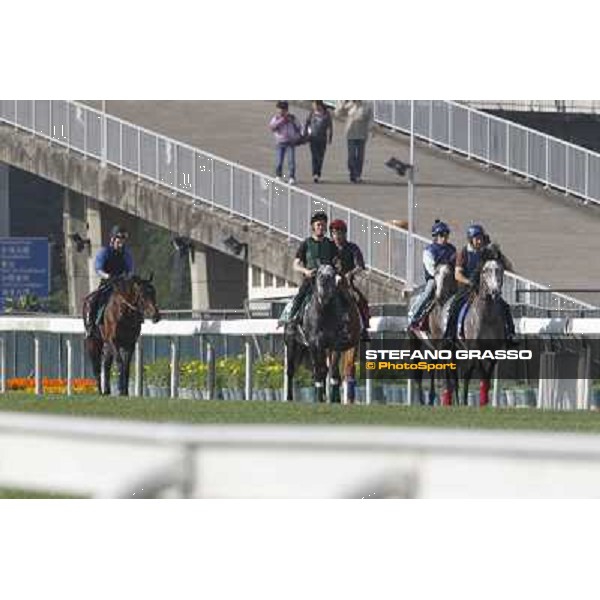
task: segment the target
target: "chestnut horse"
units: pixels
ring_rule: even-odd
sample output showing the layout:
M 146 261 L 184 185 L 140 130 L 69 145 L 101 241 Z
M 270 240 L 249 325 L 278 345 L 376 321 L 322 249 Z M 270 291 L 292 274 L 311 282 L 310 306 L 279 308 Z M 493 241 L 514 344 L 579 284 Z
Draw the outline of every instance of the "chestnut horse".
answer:
M 99 394 L 110 395 L 110 376 L 113 360 L 116 360 L 119 372 L 118 387 L 120 396 L 128 396 L 130 365 L 135 346 L 141 331 L 141 326 L 145 317 L 151 318 L 156 324 L 161 318 L 156 302 L 156 292 L 152 282 L 152 275 L 147 281 L 135 275 L 130 278 L 118 277 L 111 281 L 112 290 L 104 311 L 97 333 L 86 340 L 86 348 L 92 363 Z

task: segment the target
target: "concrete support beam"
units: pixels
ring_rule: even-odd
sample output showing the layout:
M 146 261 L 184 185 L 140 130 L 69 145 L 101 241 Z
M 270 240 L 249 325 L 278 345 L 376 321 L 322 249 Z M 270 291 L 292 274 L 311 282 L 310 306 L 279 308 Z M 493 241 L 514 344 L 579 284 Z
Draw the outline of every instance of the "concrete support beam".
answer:
M 257 223 L 250 223 L 245 219 L 170 191 L 109 166 L 101 168 L 98 161 L 85 159 L 76 153 L 69 153 L 62 147 L 0 124 L 0 161 L 38 175 L 48 180 L 71 189 L 87 197 L 97 198 L 100 202 L 192 239 L 210 248 L 207 264 L 211 280 L 218 283 L 220 294 L 227 300 L 242 286 L 245 292 L 245 267 L 242 262 L 233 258 L 225 268 L 216 268 L 218 264 L 225 265 L 219 254 L 232 255 L 223 242 L 231 235 L 251 248 L 250 263 L 289 281 L 297 281 L 297 275 L 293 270 L 293 261 L 299 242 Z M 403 284 L 371 271 L 362 284 L 371 302 L 399 302 L 404 288 Z M 98 204 L 94 203 L 96 207 L 96 219 L 87 218 L 88 236 L 92 241 L 92 256 L 100 246 L 101 232 Z M 213 306 L 230 306 L 225 302 L 211 299 Z
M 10 237 L 10 203 L 9 182 L 10 166 L 4 163 L 0 163 L 0 237 Z
M 87 236 L 86 225 L 81 196 L 65 188 L 63 204 L 63 224 L 66 268 L 68 291 L 68 306 L 70 315 L 80 315 L 83 299 L 89 291 L 89 274 L 88 270 L 89 252 L 89 245 L 78 249 L 76 244 L 71 237 L 77 233 L 84 240 Z
M 189 260 L 191 287 L 192 307 L 192 311 L 200 311 L 210 309 L 210 298 L 208 274 L 207 253 L 207 248 L 197 243 L 195 249 L 189 253 Z
M 85 211 L 85 215 L 87 227 L 87 236 L 90 241 L 90 250 L 88 268 L 88 291 L 92 291 L 98 287 L 99 279 L 95 272 L 94 263 L 96 255 L 102 246 L 102 216 L 99 202 L 92 198 L 86 196 Z

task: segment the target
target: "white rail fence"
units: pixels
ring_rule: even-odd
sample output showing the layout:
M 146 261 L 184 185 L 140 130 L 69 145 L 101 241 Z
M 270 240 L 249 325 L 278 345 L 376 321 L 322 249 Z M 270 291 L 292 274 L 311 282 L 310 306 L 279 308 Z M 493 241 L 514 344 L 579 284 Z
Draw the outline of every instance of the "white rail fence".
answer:
M 279 336 L 284 333 L 277 325 L 277 319 L 241 319 L 237 320 L 206 321 L 190 320 L 169 321 L 164 320 L 156 324 L 143 323 L 142 336 L 153 336 L 170 337 L 170 377 L 169 394 L 171 398 L 179 397 L 179 359 L 177 338 L 184 336 L 245 336 L 245 373 L 244 400 L 253 399 L 253 385 L 252 376 L 254 336 Z M 14 331 L 34 333 L 34 377 L 36 394 L 43 394 L 44 358 L 41 351 L 40 333 L 66 334 L 67 395 L 73 394 L 73 341 L 70 336 L 83 335 L 83 326 L 80 318 L 37 318 L 15 317 L 0 317 L 0 394 L 7 391 L 7 355 L 5 341 L 1 334 Z M 600 336 L 600 318 L 522 318 L 516 320 L 517 333 L 524 335 L 581 336 Z M 573 397 L 568 401 L 552 399 L 557 393 L 557 386 L 540 381 L 539 394 L 537 406 L 541 408 L 590 408 L 590 385 L 580 385 L 575 381 L 575 392 L 570 392 Z M 371 319 L 371 333 L 400 333 L 405 331 L 407 323 L 406 317 L 376 317 Z M 141 344 L 137 344 L 134 362 L 134 380 L 133 391 L 138 397 L 143 395 L 143 358 Z M 371 404 L 373 400 L 373 379 L 366 379 L 365 404 Z M 214 349 L 209 341 L 207 348 L 208 366 L 214 369 Z M 214 398 L 214 374 L 209 379 L 209 397 Z M 494 386 L 493 406 L 498 406 L 497 381 Z M 408 403 L 412 404 L 417 401 L 409 385 Z M 281 398 L 286 399 L 285 388 L 286 381 L 281 381 L 284 392 Z
M 328 426 L 274 426 L 154 424 L 87 418 L 0 413 L 0 487 L 103 498 L 138 498 L 159 497 L 212 498 L 597 498 L 600 494 L 600 439 L 597 435 L 411 428 Z
M 405 230 L 292 186 L 278 182 L 266 175 L 76 102 L 60 100 L 2 100 L 0 104 L 0 121 L 48 140 L 87 157 L 95 159 L 204 203 L 261 224 L 297 240 L 303 239 L 309 229 L 310 217 L 315 210 L 325 210 L 331 218 L 343 218 L 348 224 L 349 236 L 364 249 L 368 268 L 398 280 L 407 281 L 408 234 Z M 516 290 L 548 290 L 547 294 L 534 294 L 524 297 L 530 305 L 545 309 L 564 310 L 596 307 L 566 295 L 552 292 L 548 287 L 507 272 L 505 276 L 505 297 L 509 303 L 517 303 Z M 393 101 L 389 106 L 383 101 L 376 101 L 377 117 L 383 122 L 388 112 L 394 117 L 388 126 L 403 128 L 405 107 L 402 101 Z M 429 239 L 415 235 L 415 272 L 420 272 L 420 256 Z M 430 119 L 432 140 L 442 144 L 442 128 L 433 112 Z M 423 121 L 423 110 L 419 107 L 417 123 Z M 478 156 L 474 149 L 470 149 L 472 156 Z M 459 134 L 455 131 L 450 142 Z M 592 172 L 596 168 L 592 160 Z
M 414 101 L 415 109 L 414 133 L 419 138 L 526 178 L 541 182 L 545 185 L 592 202 L 600 204 L 600 154 L 560 139 L 452 101 L 435 100 L 431 101 Z M 410 100 L 375 100 L 374 111 L 376 121 L 391 128 L 410 133 Z

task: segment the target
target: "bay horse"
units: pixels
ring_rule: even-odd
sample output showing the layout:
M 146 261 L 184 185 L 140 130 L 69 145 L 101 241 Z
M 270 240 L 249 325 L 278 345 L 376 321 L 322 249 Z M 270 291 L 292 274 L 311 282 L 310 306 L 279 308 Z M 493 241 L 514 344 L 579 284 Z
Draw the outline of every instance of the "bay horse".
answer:
M 358 346 L 361 332 L 360 312 L 353 298 L 343 291 L 343 279 L 331 265 L 322 265 L 318 268 L 315 278 L 314 289 L 298 328 L 289 323 L 285 326 L 284 337 L 287 354 L 286 378 L 287 382 L 287 401 L 293 401 L 293 378 L 296 369 L 301 362 L 309 357 L 313 375 L 315 402 L 323 402 L 325 398 L 325 387 L 327 375 L 329 373 L 331 388 L 330 402 L 341 402 L 339 362 L 344 356 L 344 373 L 353 372 L 354 367 L 355 353 L 347 353 Z M 349 386 L 348 397 L 354 396 L 354 386 Z
M 419 334 L 409 329 L 409 337 L 411 341 L 411 349 L 423 349 L 423 343 L 432 349 L 441 348 L 444 337 L 444 318 L 446 303 L 456 290 L 456 281 L 454 275 L 454 268 L 451 264 L 441 263 L 436 266 L 433 279 L 434 295 L 431 308 L 427 316 L 428 332 L 419 332 Z M 426 403 L 423 391 L 423 382 L 424 372 L 417 369 L 414 373 L 414 380 L 417 386 L 418 399 L 420 404 L 433 406 L 435 402 L 435 371 L 429 372 L 429 388 L 428 397 Z M 441 404 L 446 406 L 452 403 L 453 392 L 458 389 L 458 381 L 449 370 L 444 370 L 445 386 L 442 392 Z M 431 340 L 434 344 L 428 344 Z
M 504 306 L 504 301 L 501 296 L 505 266 L 504 257 L 497 246 L 492 245 L 483 249 L 478 274 L 478 288 L 471 293 L 469 308 L 464 320 L 463 329 L 464 334 L 462 340 L 457 336 L 456 343 L 464 348 L 479 349 L 478 341 L 498 341 L 500 345 L 495 344 L 494 348 L 506 348 L 506 328 Z M 463 382 L 462 397 L 463 406 L 468 404 L 468 389 L 470 380 L 475 372 L 480 372 L 479 406 L 486 406 L 489 402 L 489 392 L 492 375 L 497 361 L 493 359 L 475 359 L 464 363 L 461 369 Z M 482 347 L 489 347 L 483 343 Z
M 86 340 L 86 348 L 92 364 L 99 394 L 110 395 L 110 376 L 113 360 L 116 361 L 119 373 L 118 382 L 119 395 L 128 396 L 130 365 L 135 346 L 141 331 L 141 326 L 145 317 L 152 318 L 154 324 L 160 320 L 160 313 L 156 303 L 156 294 L 151 275 L 147 280 L 143 279 L 138 276 L 128 278 L 120 277 L 111 280 L 112 290 L 104 310 L 100 324 L 96 334 Z

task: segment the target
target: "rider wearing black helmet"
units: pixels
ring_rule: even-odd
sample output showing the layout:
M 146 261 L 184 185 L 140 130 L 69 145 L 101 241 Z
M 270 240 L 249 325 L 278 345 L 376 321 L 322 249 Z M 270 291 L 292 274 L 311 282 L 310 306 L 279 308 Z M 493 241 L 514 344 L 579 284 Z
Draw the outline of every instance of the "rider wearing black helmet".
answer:
M 128 232 L 122 226 L 116 225 L 111 229 L 109 244 L 99 250 L 95 258 L 95 270 L 100 279 L 99 288 L 87 296 L 86 303 L 88 310 L 83 312 L 86 330 L 86 337 L 92 336 L 99 307 L 107 301 L 112 289 L 111 280 L 119 276 L 129 276 L 133 274 L 134 265 L 132 256 L 127 247 Z
M 295 257 L 293 267 L 296 272 L 302 273 L 304 279 L 294 300 L 289 315 L 290 322 L 296 322 L 300 316 L 299 311 L 308 293 L 312 288 L 314 277 L 319 266 L 325 264 L 332 264 L 338 253 L 335 245 L 326 235 L 328 218 L 326 213 L 322 211 L 315 212 L 311 219 L 312 234 L 303 241 L 299 247 Z

